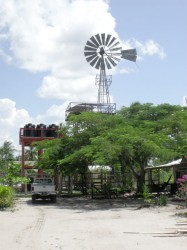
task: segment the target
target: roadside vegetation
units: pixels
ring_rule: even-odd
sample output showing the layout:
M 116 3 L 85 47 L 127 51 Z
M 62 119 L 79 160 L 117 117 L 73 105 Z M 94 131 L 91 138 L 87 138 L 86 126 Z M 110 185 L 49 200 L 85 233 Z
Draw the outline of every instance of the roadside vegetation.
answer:
M 68 176 L 70 184 L 72 176 L 78 173 L 81 174 L 81 178 L 86 181 L 87 175 L 89 171 L 89 166 L 109 166 L 112 172 L 119 171 L 123 177 L 122 181 L 128 190 L 136 189 L 136 192 L 143 195 L 147 203 L 152 202 L 145 185 L 145 167 L 152 165 L 157 165 L 180 158 L 187 153 L 187 107 L 167 104 L 161 104 L 156 106 L 150 103 L 143 104 L 136 102 L 129 107 L 123 107 L 118 111 L 116 115 L 112 115 L 90 112 L 85 112 L 78 115 L 70 115 L 66 123 L 61 125 L 58 132 L 63 136 L 53 140 L 45 140 L 33 145 L 32 149 L 26 153 L 26 157 L 30 160 L 34 157 L 36 151 L 42 149 L 43 153 L 39 159 L 36 167 L 44 169 L 46 172 L 52 170 L 54 175 Z M 28 180 L 21 178 L 21 165 L 15 163 L 14 150 L 10 142 L 5 141 L 0 150 L 0 185 L 6 184 L 9 187 L 1 187 L 3 191 L 3 195 L 11 191 L 9 188 L 14 188 L 17 183 L 24 183 Z M 161 201 L 164 205 L 167 201 L 163 196 Z M 168 178 L 167 173 L 163 173 L 163 178 Z
M 0 209 L 12 206 L 14 201 L 15 195 L 18 190 L 18 187 L 20 188 L 21 183 L 25 183 L 28 181 L 27 179 L 22 177 L 21 174 L 21 164 L 16 161 L 17 160 L 15 156 L 14 157 L 15 150 L 11 142 L 7 141 L 6 140 L 0 148 Z
M 38 149 L 45 149 L 37 165 L 42 168 L 49 168 L 54 170 L 54 174 L 57 173 L 63 176 L 71 176 L 78 172 L 84 175 L 88 172 L 88 166 L 92 165 L 109 166 L 114 171 L 120 171 L 125 177 L 124 181 L 131 189 L 134 184 L 131 180 L 135 178 L 137 189 L 137 193 L 143 193 L 145 177 L 145 167 L 152 165 L 157 165 L 180 158 L 187 153 L 187 147 L 186 143 L 187 133 L 187 108 L 179 106 L 167 104 L 163 104 L 155 106 L 151 103 L 141 104 L 137 102 L 128 107 L 124 107 L 119 110 L 116 115 L 111 115 L 85 112 L 78 115 L 70 115 L 66 124 L 61 124 L 60 132 L 64 137 L 49 141 L 47 140 L 38 143 Z
M 15 190 L 14 192 L 13 188 L 5 186 L 0 186 L 0 209 L 1 209 L 12 206 L 14 201 L 15 194 Z

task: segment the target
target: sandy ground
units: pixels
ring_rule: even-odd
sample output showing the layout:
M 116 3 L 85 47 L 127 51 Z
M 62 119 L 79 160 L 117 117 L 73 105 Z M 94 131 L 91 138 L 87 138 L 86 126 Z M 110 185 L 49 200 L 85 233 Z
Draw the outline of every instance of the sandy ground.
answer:
M 181 209 L 175 204 L 170 204 L 165 207 L 156 207 L 137 209 L 140 206 L 139 201 L 122 199 L 102 200 L 92 200 L 89 198 L 58 198 L 57 204 L 53 204 L 47 201 L 38 201 L 33 205 L 30 198 L 22 197 L 16 200 L 15 208 L 10 210 L 0 211 L 0 250 L 51 250 L 55 249 L 72 250 L 137 250 L 159 250 L 179 250 L 187 249 L 187 234 L 180 233 L 187 229 L 187 218 L 182 218 L 175 215 L 177 213 L 187 211 L 186 209 Z

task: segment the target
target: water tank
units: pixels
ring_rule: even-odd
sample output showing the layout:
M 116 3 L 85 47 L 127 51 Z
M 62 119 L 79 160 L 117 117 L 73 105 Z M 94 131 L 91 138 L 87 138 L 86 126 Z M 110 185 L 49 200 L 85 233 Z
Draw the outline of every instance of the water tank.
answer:
M 48 126 L 47 129 L 47 137 L 57 137 L 56 129 L 57 130 L 58 130 L 58 126 L 54 124 L 52 124 Z
M 36 127 L 36 136 L 39 137 L 46 137 L 46 125 L 44 124 L 38 124 Z
M 28 137 L 32 137 L 35 136 L 35 125 L 34 125 L 30 123 L 29 123 L 25 125 L 24 128 L 24 136 Z

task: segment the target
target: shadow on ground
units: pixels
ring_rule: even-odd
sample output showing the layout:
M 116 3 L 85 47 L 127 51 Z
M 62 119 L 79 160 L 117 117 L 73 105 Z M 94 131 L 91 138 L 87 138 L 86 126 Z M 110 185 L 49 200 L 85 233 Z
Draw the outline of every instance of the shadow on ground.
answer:
M 58 197 L 57 202 L 58 203 L 53 203 L 49 200 L 38 200 L 33 204 L 30 198 L 27 202 L 27 204 L 33 206 L 52 206 L 63 210 L 67 209 L 72 210 L 79 210 L 79 212 L 99 210 L 115 210 L 124 208 L 125 209 L 131 209 L 129 210 L 137 209 L 144 203 L 142 199 L 125 198 L 111 199 L 92 199 L 89 197 L 76 197 L 70 198 Z
M 124 208 L 131 209 L 137 209 L 143 201 L 142 200 L 132 199 L 123 198 L 119 199 L 94 199 L 83 197 L 79 197 L 81 198 L 61 198 L 60 201 L 61 209 L 69 209 L 88 210 L 111 210 Z

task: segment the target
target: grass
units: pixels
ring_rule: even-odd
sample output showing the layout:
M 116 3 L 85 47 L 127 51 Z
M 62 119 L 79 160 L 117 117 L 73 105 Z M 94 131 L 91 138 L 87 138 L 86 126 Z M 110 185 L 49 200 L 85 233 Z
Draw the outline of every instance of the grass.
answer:
M 179 212 L 181 213 L 176 213 L 176 215 L 182 217 L 187 218 L 187 212 Z

